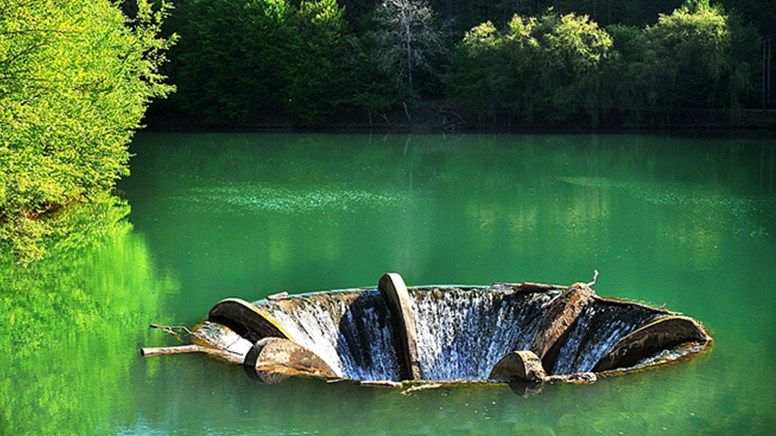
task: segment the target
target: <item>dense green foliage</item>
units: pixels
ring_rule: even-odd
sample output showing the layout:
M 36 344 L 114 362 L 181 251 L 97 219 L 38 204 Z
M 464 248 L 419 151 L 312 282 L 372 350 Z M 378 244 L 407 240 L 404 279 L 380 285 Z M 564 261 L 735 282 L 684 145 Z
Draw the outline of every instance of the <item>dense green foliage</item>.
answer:
M 750 33 L 741 28 L 736 18 L 729 18 L 720 7 L 701 1 L 686 4 L 669 15 L 661 15 L 657 23 L 640 31 L 632 28 L 612 26 L 611 31 L 617 41 L 621 41 L 620 47 L 621 61 L 618 76 L 627 79 L 619 91 L 620 106 L 637 108 L 684 109 L 714 107 L 729 107 L 736 108 L 752 89 L 752 58 L 757 55 L 750 50 L 757 45 L 757 41 L 737 42 L 744 40 Z
M 372 113 L 395 103 L 397 84 L 387 84 L 390 75 L 381 69 L 378 61 L 377 34 L 370 33 L 358 38 L 350 32 L 344 17 L 344 9 L 334 0 L 305 0 L 293 5 L 286 0 L 193 0 L 179 4 L 168 26 L 181 36 L 181 41 L 172 51 L 170 73 L 179 89 L 171 104 L 165 102 L 161 105 L 162 111 L 175 110 L 186 113 L 197 121 L 212 124 L 237 124 L 254 123 L 288 113 L 304 124 L 317 124 L 328 120 L 333 112 L 344 108 Z
M 346 44 L 343 34 L 345 26 L 342 9 L 338 6 L 336 0 L 303 0 L 295 17 L 294 25 L 296 30 L 292 35 L 291 43 L 287 51 L 288 61 L 285 65 L 284 76 L 286 80 L 283 98 L 285 108 L 290 112 L 298 115 L 306 123 L 316 123 L 326 118 L 326 114 L 339 105 L 346 94 L 342 92 L 347 86 L 347 71 L 344 67 Z
M 604 110 L 644 110 L 666 114 L 677 110 L 699 108 L 736 108 L 752 89 L 751 67 L 742 51 L 734 50 L 733 40 L 742 37 L 742 30 L 734 26 L 721 8 L 704 1 L 690 1 L 670 14 L 660 16 L 656 24 L 642 28 L 614 24 L 605 32 L 585 16 L 546 14 L 538 18 L 513 18 L 505 32 L 499 33 L 489 21 L 467 33 L 459 47 L 448 76 L 448 89 L 452 97 L 487 114 L 503 113 L 516 114 L 529 121 L 536 115 L 545 120 L 558 121 L 571 119 L 575 114 L 586 113 L 595 125 Z
M 154 114 L 177 122 L 216 124 L 295 123 L 305 125 L 370 120 L 379 113 L 385 121 L 420 102 L 450 99 L 461 113 L 481 123 L 616 123 L 629 122 L 641 125 L 665 122 L 673 112 L 702 109 L 737 109 L 748 103 L 758 104 L 757 87 L 761 79 L 760 35 L 773 29 L 756 15 L 772 13 L 751 2 L 731 0 L 722 3 L 705 0 L 629 0 L 624 2 L 576 0 L 526 2 L 366 0 L 193 0 L 180 3 L 169 28 L 183 37 L 173 56 L 171 75 L 181 91 Z
M 479 113 L 493 115 L 499 112 L 516 114 L 531 122 L 535 116 L 552 120 L 564 120 L 583 108 L 596 117 L 601 105 L 598 99 L 602 72 L 609 59 L 612 42 L 610 36 L 587 18 L 570 14 L 562 16 L 550 13 L 537 18 L 523 18 L 515 15 L 505 32 L 498 32 L 491 22 L 476 27 L 466 34 L 456 53 L 447 82 L 451 96 L 475 107 Z
M 173 26 L 182 37 L 178 45 L 172 51 L 172 73 L 178 89 L 176 99 L 193 113 L 198 113 L 205 121 L 218 120 L 240 121 L 255 113 L 270 113 L 278 108 L 282 96 L 276 86 L 282 76 L 284 57 L 284 47 L 288 46 L 292 35 L 285 26 L 292 12 L 284 0 L 225 0 L 219 1 L 193 0 L 178 7 L 177 13 L 172 19 Z
M 164 84 L 158 70 L 171 40 L 157 37 L 166 8 L 153 9 L 147 0 L 137 0 L 135 17 L 129 18 L 111 1 L 49 0 L 27 2 L 0 0 L 0 225 L 0 241 L 30 259 L 40 257 L 44 248 L 36 243 L 56 230 L 52 227 L 60 207 L 77 200 L 91 199 L 110 189 L 118 178 L 128 173 L 127 162 L 129 157 L 127 145 L 144 114 L 145 108 L 153 97 L 166 95 L 173 88 Z

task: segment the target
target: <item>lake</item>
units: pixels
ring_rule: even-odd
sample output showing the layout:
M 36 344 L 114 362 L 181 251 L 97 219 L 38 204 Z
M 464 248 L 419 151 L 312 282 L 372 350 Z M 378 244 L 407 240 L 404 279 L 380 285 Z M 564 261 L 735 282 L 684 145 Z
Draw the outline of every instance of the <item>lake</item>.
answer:
M 713 433 L 768 434 L 776 427 L 776 297 L 776 140 L 762 136 L 574 135 L 453 135 L 238 133 L 140 133 L 133 144 L 132 175 L 119 183 L 118 192 L 124 199 L 94 220 L 78 220 L 68 241 L 54 246 L 45 260 L 24 270 L 4 264 L 0 280 L 2 300 L 19 308 L 1 321 L 9 354 L 0 365 L 0 434 L 402 434 Z M 496 281 L 570 284 L 591 279 L 595 268 L 601 273 L 595 288 L 599 295 L 635 300 L 682 312 L 703 322 L 715 338 L 714 348 L 703 356 L 661 369 L 602 379 L 591 385 L 550 384 L 535 396 L 501 386 L 448 387 L 402 395 L 399 390 L 295 379 L 273 386 L 256 383 L 240 368 L 196 355 L 141 358 L 140 346 L 175 345 L 174 337 L 148 327 L 148 323 L 194 326 L 221 299 L 234 296 L 253 301 L 284 290 L 293 293 L 375 285 L 383 272 L 399 271 L 408 284 L 489 284 Z

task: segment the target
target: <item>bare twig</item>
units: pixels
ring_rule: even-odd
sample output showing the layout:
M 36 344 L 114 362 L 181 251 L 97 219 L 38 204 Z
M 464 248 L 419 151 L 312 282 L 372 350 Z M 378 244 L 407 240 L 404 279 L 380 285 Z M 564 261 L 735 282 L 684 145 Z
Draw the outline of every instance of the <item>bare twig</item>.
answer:
M 198 336 L 190 330 L 185 326 L 161 326 L 153 323 L 149 325 L 150 328 L 159 329 L 164 331 L 170 334 L 176 338 L 179 342 L 184 342 L 180 335 L 174 330 L 182 330 L 190 336 Z
M 592 281 L 587 283 L 587 286 L 590 287 L 594 286 L 597 280 L 598 274 L 599 276 L 599 271 L 596 269 L 594 269 L 594 275 Z

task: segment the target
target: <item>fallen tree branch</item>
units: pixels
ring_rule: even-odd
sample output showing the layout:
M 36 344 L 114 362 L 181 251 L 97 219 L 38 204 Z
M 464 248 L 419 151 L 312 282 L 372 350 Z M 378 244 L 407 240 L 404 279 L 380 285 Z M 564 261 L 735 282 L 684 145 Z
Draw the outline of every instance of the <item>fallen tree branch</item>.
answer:
M 143 347 L 140 351 L 142 357 L 149 357 L 163 355 L 181 354 L 201 352 L 208 352 L 204 347 L 197 345 L 180 345 L 182 346 L 159 347 Z
M 213 357 L 221 359 L 231 363 L 242 364 L 244 359 L 243 355 L 234 351 L 194 344 L 166 347 L 143 347 L 140 351 L 142 357 L 150 357 L 164 355 L 199 353 L 205 353 Z

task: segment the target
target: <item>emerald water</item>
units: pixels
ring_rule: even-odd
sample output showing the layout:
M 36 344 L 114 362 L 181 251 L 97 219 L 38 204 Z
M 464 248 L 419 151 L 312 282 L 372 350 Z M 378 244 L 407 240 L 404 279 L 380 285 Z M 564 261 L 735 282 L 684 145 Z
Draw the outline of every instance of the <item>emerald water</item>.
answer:
M 23 270 L 5 263 L 0 274 L 0 306 L 14 310 L 0 315 L 0 342 L 6 354 L 0 365 L 0 433 L 5 434 L 367 434 L 606 433 L 771 433 L 776 426 L 776 312 L 776 141 L 768 138 L 613 135 L 543 135 L 159 134 L 143 133 L 133 143 L 132 175 L 118 185 L 126 202 L 75 220 L 72 237 L 50 248 L 48 258 Z M 401 272 L 408 284 L 488 284 L 495 281 L 530 281 L 565 284 L 590 280 L 596 267 L 602 273 L 595 288 L 599 294 L 667 306 L 702 321 L 716 339 L 712 351 L 696 359 L 654 371 L 600 380 L 592 385 L 547 385 L 539 395 L 526 395 L 517 388 L 485 386 L 444 388 L 402 395 L 399 390 L 297 379 L 268 387 L 250 380 L 241 369 L 194 354 L 141 359 L 140 346 L 174 345 L 173 337 L 147 328 L 149 323 L 194 325 L 220 299 L 232 296 L 252 301 L 286 289 L 291 293 L 374 285 L 385 271 Z

